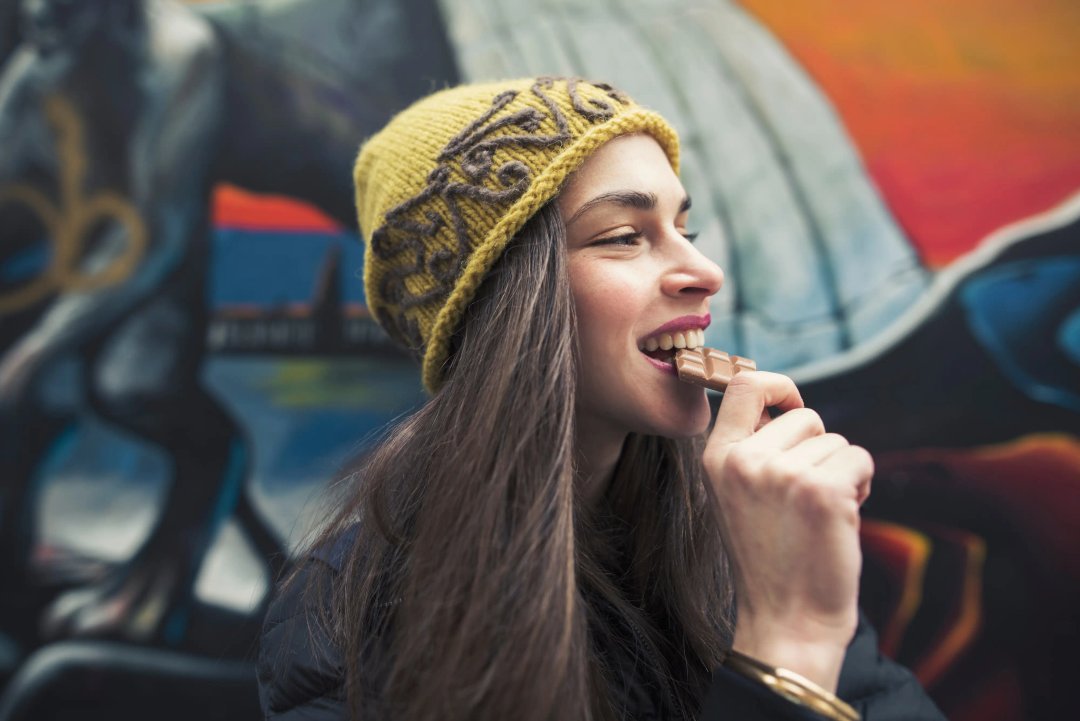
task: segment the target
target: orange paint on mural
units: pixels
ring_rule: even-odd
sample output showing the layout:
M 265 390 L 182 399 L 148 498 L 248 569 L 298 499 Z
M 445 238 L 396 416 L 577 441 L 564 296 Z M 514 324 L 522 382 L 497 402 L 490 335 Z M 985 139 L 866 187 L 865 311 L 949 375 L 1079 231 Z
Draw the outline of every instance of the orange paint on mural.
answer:
M 310 204 L 284 196 L 256 194 L 231 185 L 223 183 L 215 187 L 212 200 L 211 218 L 214 226 L 250 230 L 260 230 L 337 233 L 341 230 L 341 225 Z
M 882 652 L 894 658 L 898 654 L 904 634 L 922 602 L 924 577 L 932 543 L 925 534 L 915 529 L 871 518 L 863 518 L 860 529 L 860 539 L 864 554 L 881 561 L 888 572 L 897 573 L 898 577 L 892 579 L 899 590 L 899 595 L 889 616 L 879 626 L 879 646 Z
M 1076 531 L 1080 526 L 1080 503 L 1075 502 L 1080 493 L 1080 440 L 1071 435 L 1046 433 L 1029 435 L 997 445 L 964 450 L 930 449 L 899 451 L 881 454 L 877 459 L 879 470 L 930 463 L 944 470 L 947 481 L 937 480 L 943 491 L 971 493 L 973 497 L 991 499 L 1009 512 L 1011 518 L 1031 542 L 1031 548 L 1036 549 L 1065 577 L 1080 580 L 1080 569 L 1075 562 L 1080 545 Z
M 836 106 L 870 173 L 902 226 L 929 265 L 940 266 L 969 250 L 995 228 L 1052 207 L 1080 190 L 1080 20 L 1080 3 L 1069 0 L 907 0 L 742 0 L 741 4 L 778 35 Z

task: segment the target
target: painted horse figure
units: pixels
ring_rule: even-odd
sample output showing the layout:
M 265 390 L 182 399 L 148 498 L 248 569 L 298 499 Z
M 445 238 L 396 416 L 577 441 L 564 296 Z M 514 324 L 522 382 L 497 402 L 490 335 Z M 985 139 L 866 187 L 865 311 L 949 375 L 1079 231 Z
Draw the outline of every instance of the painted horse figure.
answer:
M 157 522 L 132 558 L 99 581 L 63 594 L 52 605 L 45 619 L 51 635 L 101 635 L 148 642 L 182 643 L 190 615 L 194 580 L 218 527 L 233 515 L 272 568 L 284 560 L 280 542 L 254 508 L 245 487 L 250 457 L 244 431 L 200 382 L 208 319 L 205 290 L 210 254 L 210 199 L 214 184 L 223 181 L 309 200 L 350 227 L 354 223 L 350 171 L 357 144 L 408 102 L 453 77 L 453 64 L 433 8 L 416 3 L 327 1 L 300 23 L 293 12 L 303 3 L 221 5 L 204 14 L 170 0 L 23 0 L 20 40 L 0 73 L 0 241 L 7 256 L 47 237 L 50 249 L 45 270 L 29 280 L 2 288 L 0 318 L 21 320 L 17 338 L 5 338 L 0 357 L 0 567 L 6 589 L 16 588 L 28 578 L 37 491 L 44 467 L 79 417 L 51 411 L 46 391 L 55 368 L 76 358 L 87 404 L 96 416 L 165 452 L 172 468 L 169 489 Z M 323 23 L 329 51 L 300 53 L 299 37 L 319 37 L 315 23 Z

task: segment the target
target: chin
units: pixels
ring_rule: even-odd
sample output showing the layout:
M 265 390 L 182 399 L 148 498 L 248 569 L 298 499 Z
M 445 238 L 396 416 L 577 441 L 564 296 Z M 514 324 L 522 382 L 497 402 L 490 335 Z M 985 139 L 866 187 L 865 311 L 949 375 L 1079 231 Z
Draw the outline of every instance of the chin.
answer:
M 711 422 L 711 409 L 703 388 L 693 402 L 678 406 L 672 404 L 667 408 L 673 411 L 678 411 L 658 420 L 654 427 L 645 433 L 673 439 L 685 439 L 697 437 L 706 432 Z

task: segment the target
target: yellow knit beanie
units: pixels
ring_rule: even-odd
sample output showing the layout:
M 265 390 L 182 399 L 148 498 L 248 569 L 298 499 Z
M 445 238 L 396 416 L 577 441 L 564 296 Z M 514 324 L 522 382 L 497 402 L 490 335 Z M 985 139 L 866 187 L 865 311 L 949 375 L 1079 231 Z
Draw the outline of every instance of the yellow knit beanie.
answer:
M 479 285 L 511 239 L 540 208 L 557 195 L 569 175 L 602 144 L 619 135 L 646 131 L 660 143 L 678 173 L 678 140 L 675 132 L 661 116 L 640 106 L 611 86 L 577 79 L 543 77 L 454 87 L 428 96 L 403 111 L 362 147 L 353 172 L 361 236 L 367 240 L 364 279 L 368 308 L 389 335 L 422 357 L 423 384 L 433 394 L 441 385 L 451 339 Z

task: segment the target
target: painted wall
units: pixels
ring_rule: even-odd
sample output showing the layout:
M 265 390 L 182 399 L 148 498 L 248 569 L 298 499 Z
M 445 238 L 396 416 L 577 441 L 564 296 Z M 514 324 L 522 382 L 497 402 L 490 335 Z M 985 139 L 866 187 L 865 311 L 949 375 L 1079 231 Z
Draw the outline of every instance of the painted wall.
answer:
M 361 282 L 362 250 L 354 233 L 349 168 L 357 145 L 399 108 L 434 87 L 459 80 L 545 73 L 606 79 L 669 116 L 684 137 L 684 170 L 702 246 L 728 273 L 707 341 L 793 375 L 827 424 L 874 451 L 879 467 L 865 515 L 863 604 L 881 632 L 882 650 L 911 666 L 951 719 L 1055 719 L 1066 711 L 1080 596 L 1080 228 L 1080 7 L 1064 0 L 935 3 L 831 0 L 607 0 L 603 2 L 471 0 L 225 2 L 176 4 L 164 0 L 24 3 L 0 1 L 0 622 L 0 718 L 40 718 L 61 699 L 92 705 L 112 717 L 204 713 L 256 718 L 249 661 L 270 577 L 320 514 L 320 492 L 387 422 L 423 401 L 414 365 L 390 346 L 366 313 Z

